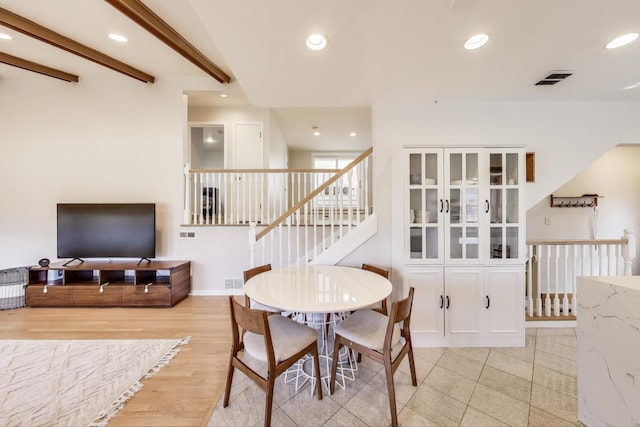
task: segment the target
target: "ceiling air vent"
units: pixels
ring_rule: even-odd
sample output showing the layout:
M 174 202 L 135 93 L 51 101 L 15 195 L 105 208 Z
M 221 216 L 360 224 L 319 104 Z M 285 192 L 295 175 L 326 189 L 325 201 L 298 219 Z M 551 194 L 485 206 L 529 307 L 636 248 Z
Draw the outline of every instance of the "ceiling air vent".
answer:
M 559 82 L 565 79 L 574 73 L 570 71 L 551 71 L 547 76 L 535 83 L 535 85 L 554 85 Z

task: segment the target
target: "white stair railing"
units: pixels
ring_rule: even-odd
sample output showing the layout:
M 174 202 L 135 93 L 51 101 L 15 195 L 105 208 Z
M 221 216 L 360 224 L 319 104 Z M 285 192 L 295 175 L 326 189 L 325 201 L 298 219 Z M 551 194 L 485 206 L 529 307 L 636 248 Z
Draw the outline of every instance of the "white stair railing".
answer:
M 287 169 L 221 170 L 191 170 L 187 163 L 184 168 L 185 182 L 184 217 L 183 221 L 184 225 L 247 225 L 252 222 L 259 224 L 268 225 L 305 197 L 312 191 L 338 173 L 340 169 L 291 170 Z
M 527 241 L 528 254 L 526 290 L 527 300 L 527 319 L 532 320 L 561 320 L 574 319 L 577 312 L 577 297 L 576 277 L 581 276 L 612 276 L 631 275 L 631 264 L 636 255 L 636 241 L 632 230 L 625 229 L 623 238 L 616 240 L 565 240 Z
M 256 223 L 252 223 L 249 235 L 252 266 L 268 263 L 275 267 L 307 264 L 369 217 L 371 208 L 369 177 L 370 173 L 370 157 L 373 150 L 371 147 L 338 173 L 312 182 L 315 188 L 275 220 L 258 232 Z

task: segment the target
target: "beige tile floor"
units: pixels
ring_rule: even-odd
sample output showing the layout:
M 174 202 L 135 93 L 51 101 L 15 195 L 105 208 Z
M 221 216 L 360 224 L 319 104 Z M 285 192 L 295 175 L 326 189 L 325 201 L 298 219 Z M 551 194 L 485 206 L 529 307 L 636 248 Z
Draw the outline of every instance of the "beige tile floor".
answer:
M 561 426 L 583 425 L 577 420 L 576 349 L 575 328 L 563 329 L 527 329 L 526 346 L 522 348 L 414 348 L 418 381 L 418 387 L 412 386 L 406 359 L 395 375 L 399 425 L 404 426 Z M 389 426 L 390 418 L 384 373 L 382 366 L 364 358 L 357 372 L 355 381 L 347 381 L 345 390 L 337 387 L 334 395 L 325 394 L 322 401 L 311 395 L 308 385 L 297 392 L 280 377 L 276 384 L 272 420 L 272 426 Z M 265 394 L 241 373 L 236 370 L 229 407 L 223 408 L 219 403 L 207 426 L 240 426 L 263 425 Z

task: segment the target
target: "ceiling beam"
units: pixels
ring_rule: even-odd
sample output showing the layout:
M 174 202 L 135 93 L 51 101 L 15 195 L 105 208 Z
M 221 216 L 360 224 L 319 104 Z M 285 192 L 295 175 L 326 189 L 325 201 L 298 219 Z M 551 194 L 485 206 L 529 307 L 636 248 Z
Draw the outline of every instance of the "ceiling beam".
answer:
M 0 8 L 0 24 L 19 32 L 89 60 L 143 82 L 153 83 L 156 78 L 146 73 L 128 65 L 92 48 L 86 46 L 69 38 L 3 8 Z
M 77 75 L 72 74 L 40 64 L 4 53 L 5 52 L 0 52 L 0 63 L 2 63 L 20 68 L 26 70 L 52 77 L 70 82 L 78 82 L 79 78 Z
M 192 45 L 168 24 L 157 15 L 139 0 L 106 0 L 107 2 L 169 46 L 191 62 L 213 77 L 221 83 L 229 83 L 231 79 L 228 75 Z

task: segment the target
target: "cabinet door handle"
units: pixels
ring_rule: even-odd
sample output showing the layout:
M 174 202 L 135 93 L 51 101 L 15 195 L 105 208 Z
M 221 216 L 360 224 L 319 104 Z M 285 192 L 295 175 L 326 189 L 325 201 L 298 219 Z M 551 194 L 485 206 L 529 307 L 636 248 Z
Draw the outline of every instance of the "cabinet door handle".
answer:
M 440 295 L 440 308 L 441 310 L 444 306 L 444 300 L 443 295 Z
M 447 200 L 445 201 L 446 205 L 446 213 L 449 213 L 449 200 Z
M 486 307 L 484 308 L 489 309 L 490 307 L 490 298 L 487 294 L 486 299 Z
M 488 200 L 485 200 L 486 206 L 485 214 L 486 213 L 488 213 L 490 209 L 490 205 Z
M 448 294 L 446 297 L 446 309 L 449 309 L 450 305 L 450 300 Z
M 440 213 L 444 212 L 443 211 L 443 199 L 440 199 Z

